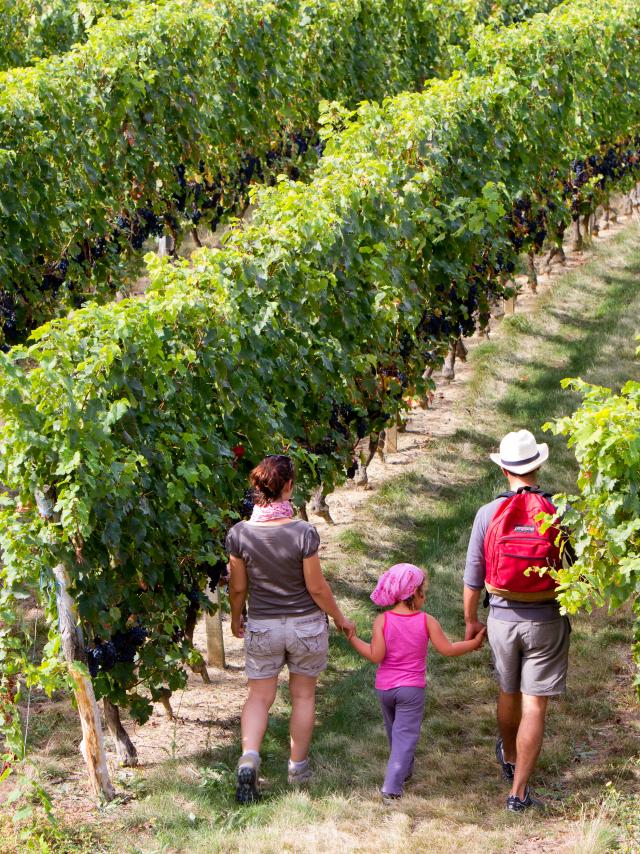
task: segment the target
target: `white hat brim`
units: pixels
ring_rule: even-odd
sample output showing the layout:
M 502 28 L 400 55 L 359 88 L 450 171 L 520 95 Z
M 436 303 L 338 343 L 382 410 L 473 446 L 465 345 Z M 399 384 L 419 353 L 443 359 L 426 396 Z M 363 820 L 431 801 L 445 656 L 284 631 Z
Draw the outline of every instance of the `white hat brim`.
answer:
M 547 443 L 537 444 L 538 455 L 535 460 L 519 465 L 514 465 L 511 461 L 508 466 L 502 461 L 499 453 L 493 453 L 489 454 L 491 460 L 501 468 L 503 468 L 512 473 L 524 475 L 538 468 L 548 460 L 549 452 Z

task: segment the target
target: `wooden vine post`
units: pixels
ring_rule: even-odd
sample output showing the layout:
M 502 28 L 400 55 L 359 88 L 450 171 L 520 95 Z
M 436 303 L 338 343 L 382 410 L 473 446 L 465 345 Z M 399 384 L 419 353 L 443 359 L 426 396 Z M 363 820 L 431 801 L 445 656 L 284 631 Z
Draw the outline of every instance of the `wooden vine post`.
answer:
M 504 300 L 504 314 L 508 316 L 515 314 L 516 302 L 516 297 L 514 296 Z
M 207 664 L 221 668 L 225 668 L 226 663 L 222 626 L 222 611 L 220 605 L 220 596 L 218 587 L 213 593 L 208 586 L 207 593 L 210 600 L 218 606 L 215 614 L 205 614 L 205 622 L 207 645 Z
M 398 427 L 397 421 L 392 425 L 388 426 L 385 430 L 385 442 L 384 451 L 385 455 L 392 453 L 397 453 L 398 449 Z
M 64 658 L 69 664 L 69 670 L 74 683 L 74 692 L 82 728 L 83 736 L 80 749 L 87 766 L 90 782 L 95 794 L 99 797 L 109 801 L 115 797 L 115 791 L 110 780 L 106 759 L 100 714 L 94 694 L 92 682 L 77 666 L 77 662 L 86 662 L 82 632 L 78 619 L 77 607 L 69 591 L 69 577 L 65 567 L 60 564 L 52 570 L 56 580 L 56 596 L 60 636 Z

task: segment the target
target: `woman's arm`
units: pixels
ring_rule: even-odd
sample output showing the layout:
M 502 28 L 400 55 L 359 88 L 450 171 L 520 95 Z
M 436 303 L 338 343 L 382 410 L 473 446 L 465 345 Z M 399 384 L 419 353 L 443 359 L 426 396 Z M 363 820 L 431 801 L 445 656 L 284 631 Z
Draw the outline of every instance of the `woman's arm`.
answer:
M 459 656 L 478 649 L 482 646 L 486 633 L 486 627 L 482 628 L 472 639 L 458 642 L 452 642 L 447 638 L 438 621 L 430 615 L 427 615 L 427 622 L 429 638 L 436 650 L 443 655 L 448 656 Z
M 306 588 L 316 605 L 333 619 L 338 629 L 346 633 L 349 638 L 355 630 L 355 624 L 344 616 L 336 602 L 331 589 L 322 572 L 319 558 L 316 554 L 303 559 L 303 569 Z
M 240 638 L 244 637 L 244 630 L 242 617 L 242 613 L 246 599 L 248 590 L 248 578 L 245 561 L 239 557 L 231 555 L 229 562 L 230 571 L 229 588 L 229 596 L 231 608 L 231 629 L 234 636 Z
M 384 659 L 386 652 L 386 647 L 383 630 L 384 628 L 384 614 L 379 614 L 373 622 L 372 639 L 370 643 L 363 641 L 354 634 L 349 639 L 349 641 L 359 654 L 373 663 L 379 663 Z

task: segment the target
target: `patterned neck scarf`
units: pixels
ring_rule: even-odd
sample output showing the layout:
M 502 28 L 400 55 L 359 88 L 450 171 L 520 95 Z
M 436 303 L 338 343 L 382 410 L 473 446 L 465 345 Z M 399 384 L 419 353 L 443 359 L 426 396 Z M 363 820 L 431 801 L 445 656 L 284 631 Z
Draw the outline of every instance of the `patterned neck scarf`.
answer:
M 265 522 L 283 518 L 293 518 L 294 511 L 290 501 L 285 501 L 273 502 L 265 506 L 255 505 L 250 518 L 250 522 Z

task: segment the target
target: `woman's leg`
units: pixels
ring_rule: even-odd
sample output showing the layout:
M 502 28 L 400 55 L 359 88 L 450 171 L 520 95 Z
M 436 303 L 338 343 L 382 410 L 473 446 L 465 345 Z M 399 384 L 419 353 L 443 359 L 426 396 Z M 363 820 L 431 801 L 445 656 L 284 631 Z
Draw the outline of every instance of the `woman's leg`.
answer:
M 401 687 L 394 690 L 395 696 L 395 716 L 393 724 L 391 754 L 388 762 L 387 769 L 382 791 L 387 794 L 402 794 L 404 783 L 412 770 L 415 751 L 419 738 L 425 703 L 425 689 L 414 687 Z
M 248 679 L 248 695 L 243 708 L 241 720 L 242 746 L 243 752 L 252 751 L 259 753 L 262 741 L 267 727 L 269 711 L 275 699 L 277 687 L 277 675 L 267 679 Z
M 317 677 L 312 677 L 294 673 L 290 673 L 289 682 L 292 707 L 290 725 L 291 761 L 296 762 L 301 762 L 307 759 L 315 721 L 315 701 Z

